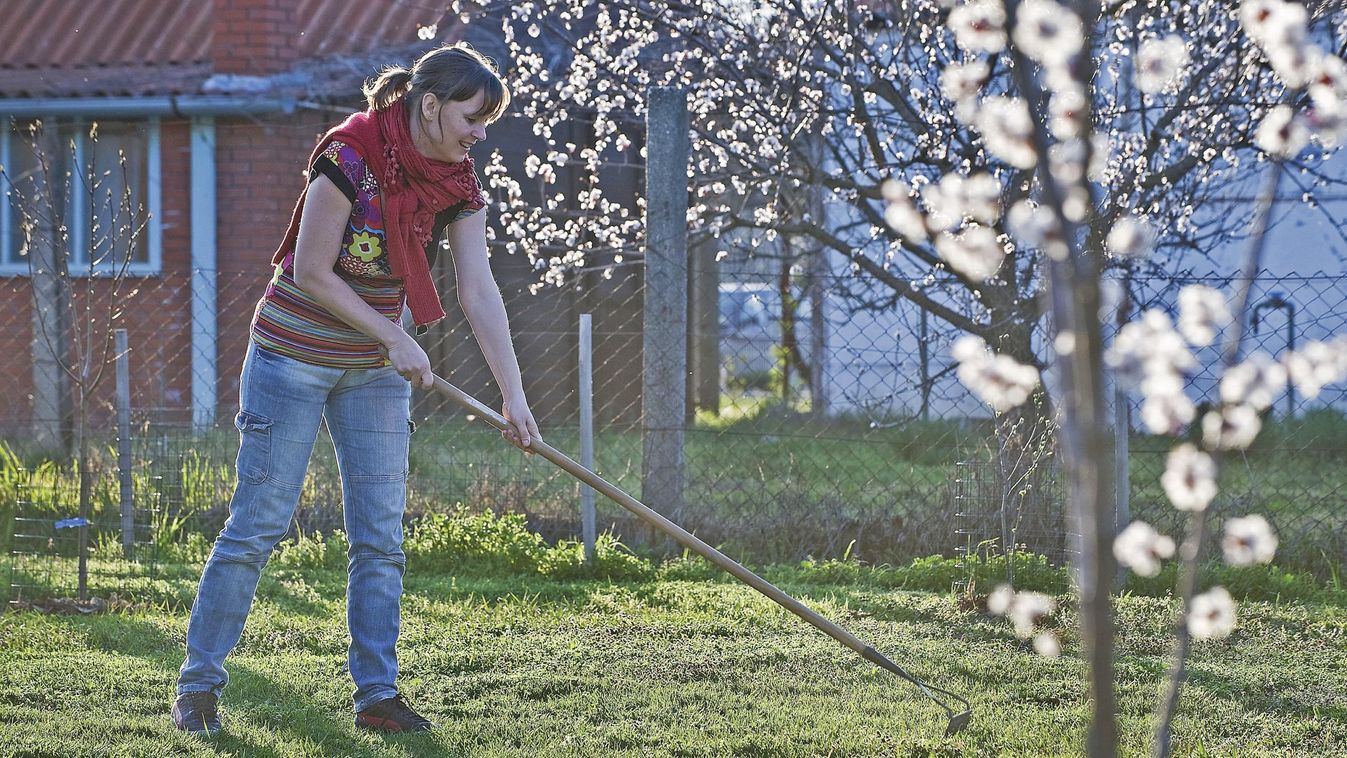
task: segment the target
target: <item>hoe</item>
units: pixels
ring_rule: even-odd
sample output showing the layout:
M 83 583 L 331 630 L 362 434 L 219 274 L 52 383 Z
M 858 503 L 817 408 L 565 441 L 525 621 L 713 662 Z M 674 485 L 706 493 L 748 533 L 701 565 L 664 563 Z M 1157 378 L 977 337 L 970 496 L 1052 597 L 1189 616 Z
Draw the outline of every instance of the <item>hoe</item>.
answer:
M 530 449 L 682 544 L 854 651 L 867 660 L 913 684 L 928 698 L 943 709 L 948 719 L 946 735 L 953 735 L 966 727 L 972 719 L 971 705 L 965 698 L 921 680 L 837 624 L 827 619 L 703 541 L 541 440 L 532 440 Z M 508 423 L 504 418 L 461 390 L 436 375 L 434 379 L 434 390 L 502 432 L 508 428 Z M 957 711 L 949 705 L 951 700 L 960 703 L 962 710 Z

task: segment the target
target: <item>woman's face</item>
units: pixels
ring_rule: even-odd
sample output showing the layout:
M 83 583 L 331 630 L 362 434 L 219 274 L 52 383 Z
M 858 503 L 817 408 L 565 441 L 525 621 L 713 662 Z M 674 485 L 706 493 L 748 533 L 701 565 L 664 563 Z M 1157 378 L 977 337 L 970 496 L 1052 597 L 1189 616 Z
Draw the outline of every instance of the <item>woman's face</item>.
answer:
M 422 127 L 426 137 L 418 147 L 428 157 L 447 162 L 460 162 L 466 159 L 473 145 L 486 138 L 486 119 L 480 115 L 485 106 L 485 95 L 480 91 L 466 101 L 439 100 L 432 94 L 423 95 L 421 106 Z

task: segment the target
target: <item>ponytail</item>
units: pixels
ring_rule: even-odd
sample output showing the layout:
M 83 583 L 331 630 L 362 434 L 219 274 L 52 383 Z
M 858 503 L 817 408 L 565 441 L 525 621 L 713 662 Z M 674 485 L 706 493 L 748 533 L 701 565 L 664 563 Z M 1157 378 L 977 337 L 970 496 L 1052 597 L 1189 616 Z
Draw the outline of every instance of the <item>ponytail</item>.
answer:
M 407 92 L 411 87 L 413 74 L 409 69 L 401 66 L 390 66 L 382 70 L 375 78 L 366 81 L 362 89 L 369 108 L 375 110 L 386 108 Z

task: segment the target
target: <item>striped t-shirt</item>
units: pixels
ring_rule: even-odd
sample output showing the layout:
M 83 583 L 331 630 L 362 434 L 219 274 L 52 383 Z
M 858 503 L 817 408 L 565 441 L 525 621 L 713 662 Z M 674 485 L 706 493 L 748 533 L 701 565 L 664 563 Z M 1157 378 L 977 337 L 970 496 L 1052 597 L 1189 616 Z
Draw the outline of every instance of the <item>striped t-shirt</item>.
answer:
M 332 180 L 353 204 L 334 270 L 368 305 L 391 320 L 399 321 L 405 304 L 405 289 L 401 279 L 393 275 L 385 243 L 385 231 L 378 183 L 359 154 L 352 146 L 333 140 L 310 167 L 310 182 L 321 174 Z M 339 319 L 301 289 L 294 280 L 293 251 L 278 266 L 256 310 L 251 329 L 252 339 L 259 347 L 312 364 L 347 369 L 378 368 L 388 364 L 378 343 Z M 432 268 L 447 224 L 472 214 L 460 204 L 437 215 L 434 233 L 426 251 Z

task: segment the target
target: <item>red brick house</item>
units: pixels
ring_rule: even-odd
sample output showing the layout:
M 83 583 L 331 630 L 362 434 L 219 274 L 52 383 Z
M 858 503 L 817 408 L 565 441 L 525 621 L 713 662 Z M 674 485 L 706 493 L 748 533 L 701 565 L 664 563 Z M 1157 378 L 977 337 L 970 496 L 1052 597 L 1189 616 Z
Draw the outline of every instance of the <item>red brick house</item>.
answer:
M 455 19 L 399 0 L 200 0 L 109 0 L 97 3 L 30 0 L 0 0 L 10 42 L 0 55 L 0 162 L 12 177 L 34 168 L 24 130 L 35 119 L 58 136 L 51 145 L 73 145 L 78 159 L 102 155 L 106 167 L 120 149 L 127 157 L 126 187 L 150 219 L 132 254 L 131 279 L 123 288 L 123 326 L 130 330 L 133 406 L 167 423 L 227 424 L 237 400 L 237 379 L 254 305 L 270 272 L 269 263 L 303 182 L 304 165 L 317 136 L 360 105 L 359 84 L 383 64 L 408 61 L 433 45 L 466 37 L 500 62 L 504 53 L 483 24 L 480 41 Z M 630 278 L 530 297 L 525 294 L 533 276 L 528 261 L 495 254 L 492 262 L 505 292 L 531 397 L 540 417 L 573 414 L 575 314 L 594 309 L 596 334 L 640 319 L 639 270 Z M 40 358 L 34 290 L 13 197 L 0 200 L 0 352 L 21 357 L 0 368 L 0 427 L 41 429 L 43 418 L 68 414 L 69 393 Z M 600 423 L 639 414 L 640 337 L 596 338 L 596 395 Z M 452 312 L 428 347 L 439 368 L 488 403 L 498 402 L 484 364 L 460 316 Z M 74 265 L 96 256 L 99 214 L 76 199 L 63 210 Z M 508 118 L 492 128 L 485 148 L 507 150 L 506 166 L 521 166 L 531 137 L 527 124 Z M 77 301 L 109 286 L 94 276 L 72 295 Z M 445 306 L 454 307 L 449 264 L 442 262 Z M 111 397 L 111 379 L 99 394 Z M 433 24 L 433 40 L 420 36 Z M 98 141 L 87 135 L 96 121 Z

